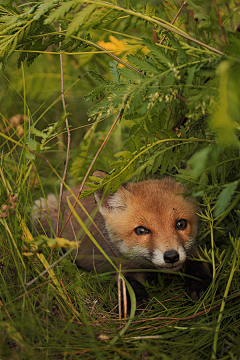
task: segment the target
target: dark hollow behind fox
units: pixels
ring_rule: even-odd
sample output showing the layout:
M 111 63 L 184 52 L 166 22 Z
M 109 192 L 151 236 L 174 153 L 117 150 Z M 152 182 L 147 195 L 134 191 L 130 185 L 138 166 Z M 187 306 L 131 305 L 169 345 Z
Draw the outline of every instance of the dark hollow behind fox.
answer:
M 136 296 L 137 306 L 149 301 L 149 296 L 141 283 L 152 278 L 157 273 L 145 272 L 138 272 L 137 269 L 159 269 L 167 272 L 178 271 L 185 263 L 185 273 L 197 277 L 200 281 L 186 277 L 188 292 L 192 299 L 196 301 L 201 297 L 211 282 L 211 276 L 208 263 L 198 260 L 187 260 L 187 256 L 199 257 L 196 239 L 198 226 L 197 205 L 194 199 L 189 196 L 183 196 L 187 189 L 183 184 L 176 182 L 170 177 L 166 177 L 160 180 L 149 180 L 136 183 L 127 183 L 119 187 L 116 193 L 107 195 L 103 198 L 103 191 L 99 190 L 94 195 L 99 209 L 96 214 L 94 220 L 114 252 L 115 256 L 100 234 L 92 224 L 90 227 L 90 231 L 103 249 L 118 265 L 121 261 L 122 271 L 133 288 Z M 90 271 L 95 269 L 99 272 L 112 271 L 112 266 L 89 238 L 85 234 L 75 256 L 77 265 L 84 270 Z M 34 228 L 41 233 L 45 232 L 50 237 L 50 222 L 53 229 L 56 230 L 58 211 L 58 199 L 51 193 L 47 198 L 47 205 L 43 197 L 36 202 L 33 211 Z M 71 241 L 78 240 L 78 234 L 81 227 L 73 215 L 66 226 L 62 236 Z M 63 195 L 61 206 L 62 223 L 64 224 L 70 211 L 66 198 L 71 195 L 66 191 Z M 89 214 L 96 208 L 95 198 L 91 196 L 80 201 Z M 86 221 L 87 217 L 77 204 L 76 210 L 82 220 Z M 103 178 L 108 174 L 101 171 L 94 171 L 93 176 Z M 75 187 L 73 191 L 76 195 L 79 189 Z M 74 199 L 70 196 L 70 201 L 74 204 Z M 136 271 L 127 272 L 131 269 Z

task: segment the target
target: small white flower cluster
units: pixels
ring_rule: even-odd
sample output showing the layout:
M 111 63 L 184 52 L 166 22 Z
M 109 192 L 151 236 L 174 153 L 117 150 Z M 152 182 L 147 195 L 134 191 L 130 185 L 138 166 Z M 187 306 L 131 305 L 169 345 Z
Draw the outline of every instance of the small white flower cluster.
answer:
M 159 94 L 160 93 L 156 92 L 149 95 L 149 97 L 150 101 L 154 101 L 158 99 L 159 98 Z
M 107 110 L 107 116 L 110 116 L 114 111 L 115 110 L 113 106 L 109 106 Z
M 206 105 L 205 101 L 203 101 L 201 102 L 197 105 L 195 109 L 198 110 L 199 108 L 204 116 L 206 112 L 205 113 Z
M 179 70 L 175 67 L 173 63 L 171 65 L 170 61 L 168 64 L 169 68 L 173 73 L 174 77 L 178 80 L 182 79 L 181 78 L 180 74 L 179 76 L 180 71 L 181 70 Z
M 160 94 L 157 92 L 150 94 L 148 98 L 150 100 L 148 104 L 148 110 L 153 107 L 157 100 L 160 102 L 164 101 L 165 102 L 171 102 L 171 101 L 176 99 L 176 95 L 178 94 L 178 90 L 176 89 L 169 88 L 168 93 L 169 94 L 162 95 L 164 94 Z
M 102 115 L 102 111 L 98 113 L 96 119 L 96 121 L 99 121 L 101 119 Z
M 128 93 L 124 95 L 121 106 L 119 107 L 122 108 L 125 106 L 125 108 L 130 109 L 130 98 Z
M 148 98 L 150 101 L 148 104 L 147 109 L 148 107 L 148 110 L 153 107 L 154 104 L 156 103 L 157 99 L 160 101 L 162 101 L 162 97 L 161 96 L 161 100 L 160 100 L 160 96 L 158 92 L 154 92 L 156 93 L 151 93 L 148 97 Z
M 88 121 L 95 121 L 93 120 L 97 121 L 100 120 L 102 116 L 102 112 L 100 112 L 102 111 L 96 112 L 90 115 L 92 116 L 88 118 Z
M 114 93 L 113 93 L 106 98 L 109 100 L 110 100 L 116 97 L 117 95 Z
M 177 89 L 173 90 L 172 88 L 169 88 L 169 93 L 165 95 L 165 102 L 171 102 L 171 101 L 176 99 L 176 96 L 178 93 Z

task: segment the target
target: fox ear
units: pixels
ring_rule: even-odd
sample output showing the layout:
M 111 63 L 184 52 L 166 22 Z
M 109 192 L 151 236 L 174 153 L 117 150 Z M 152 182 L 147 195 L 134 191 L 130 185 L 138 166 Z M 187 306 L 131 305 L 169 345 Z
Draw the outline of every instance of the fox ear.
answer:
M 108 174 L 109 176 L 109 174 L 103 171 L 99 170 L 95 170 L 94 172 L 93 170 L 92 176 L 97 177 L 101 179 L 105 178 Z
M 117 191 L 118 192 L 113 193 L 110 193 L 104 196 L 103 193 L 103 189 L 97 190 L 94 194 L 95 199 L 99 207 L 99 212 L 104 216 L 105 216 L 110 213 L 116 213 L 123 210 L 127 207 L 127 199 L 130 195 L 130 194 L 124 186 L 120 186 Z M 109 174 L 98 170 L 93 172 L 92 176 L 94 176 L 102 179 Z
M 96 191 L 94 195 L 95 199 L 96 200 L 99 207 L 99 212 L 104 216 L 105 216 L 111 213 L 116 213 L 123 210 L 127 208 L 128 200 L 130 196 L 130 193 L 122 186 L 120 186 L 117 191 L 114 194 L 110 193 L 105 196 L 103 196 L 103 189 Z

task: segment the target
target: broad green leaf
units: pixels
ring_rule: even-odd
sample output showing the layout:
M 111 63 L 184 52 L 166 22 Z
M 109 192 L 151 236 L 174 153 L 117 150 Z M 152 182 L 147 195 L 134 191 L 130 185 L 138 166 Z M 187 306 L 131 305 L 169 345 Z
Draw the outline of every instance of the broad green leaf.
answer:
M 217 202 L 215 206 L 214 216 L 217 217 L 227 208 L 228 204 L 231 200 L 237 187 L 238 186 L 240 181 L 238 180 L 236 181 L 235 181 L 226 185 L 219 195 L 218 198 Z
M 217 107 L 213 109 L 213 113 L 211 119 L 211 125 L 213 129 L 216 133 L 218 138 L 219 143 L 224 146 L 239 146 L 239 141 L 236 135 L 236 131 L 237 125 L 239 128 L 239 118 L 240 102 L 239 104 L 240 96 L 239 83 L 240 77 L 239 64 L 233 64 L 231 61 L 225 60 L 219 66 L 217 70 L 217 74 L 219 75 L 219 100 L 216 106 Z M 230 67 L 236 68 L 233 74 Z
M 209 156 L 212 151 L 212 147 L 210 146 L 208 146 L 195 153 L 188 162 L 188 164 L 192 169 L 192 174 L 196 180 L 199 176 L 201 176 L 205 168 L 208 161 Z
M 187 77 L 186 84 L 187 86 L 191 86 L 193 81 L 196 69 L 196 64 L 195 66 L 189 67 L 187 71 L 188 71 L 188 75 Z

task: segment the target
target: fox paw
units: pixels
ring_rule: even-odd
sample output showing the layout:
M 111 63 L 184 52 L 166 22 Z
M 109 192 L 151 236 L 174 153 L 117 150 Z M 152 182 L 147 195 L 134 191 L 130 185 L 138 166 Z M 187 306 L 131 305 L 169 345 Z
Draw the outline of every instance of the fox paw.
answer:
M 189 295 L 194 302 L 195 300 L 195 302 L 202 298 L 205 292 L 209 286 L 212 280 L 212 278 L 210 275 L 206 275 L 204 279 L 200 280 L 201 281 L 190 279 L 188 281 L 188 291 Z

